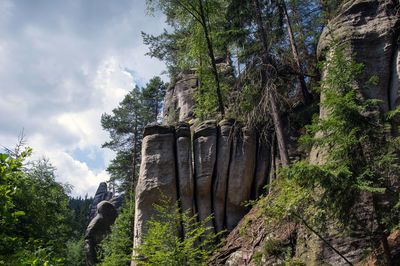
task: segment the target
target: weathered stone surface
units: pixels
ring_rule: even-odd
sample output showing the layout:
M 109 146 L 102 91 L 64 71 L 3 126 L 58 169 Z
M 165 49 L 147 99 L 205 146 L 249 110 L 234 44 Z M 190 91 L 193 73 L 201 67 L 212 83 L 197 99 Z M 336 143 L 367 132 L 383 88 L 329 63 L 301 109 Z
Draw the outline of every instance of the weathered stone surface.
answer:
M 256 160 L 256 165 L 253 184 L 252 199 L 256 199 L 257 198 L 266 192 L 264 188 L 265 185 L 269 184 L 269 175 L 271 168 L 271 156 L 272 158 L 271 149 L 271 139 L 264 137 L 259 139 L 257 147 Z
M 120 194 L 122 195 L 117 195 L 112 197 L 109 201 L 118 211 L 123 204 L 125 199 L 125 198 L 124 194 Z
M 213 185 L 213 198 L 214 196 L 213 205 L 215 221 L 215 228 L 218 233 L 224 229 L 225 212 L 226 194 L 227 187 L 228 173 L 230 162 L 230 156 L 231 146 L 233 134 L 232 129 L 234 121 L 232 120 L 222 120 L 219 124 L 219 131 L 217 143 L 216 175 Z
M 194 156 L 195 182 L 196 185 L 195 196 L 199 218 L 201 221 L 212 213 L 211 187 L 216 158 L 217 131 L 216 122 L 212 120 L 201 123 L 194 131 L 194 138 L 193 142 Z M 211 221 L 207 226 L 212 226 Z
M 183 121 L 192 118 L 193 116 L 194 98 L 193 100 L 194 90 L 197 86 L 197 79 L 194 72 L 185 72 L 179 74 L 176 82 L 174 86 L 167 88 L 164 105 L 163 116 L 163 123 L 166 124 L 174 122 Z
M 86 259 L 87 265 L 94 265 L 98 262 L 96 253 L 95 248 L 103 239 L 110 231 L 110 227 L 114 222 L 117 216 L 117 211 L 115 207 L 110 202 L 106 201 L 101 201 L 97 206 L 97 214 L 87 227 L 85 234 L 85 245 L 84 247 L 86 255 Z
M 189 124 L 183 122 L 179 122 L 175 128 L 176 132 L 176 155 L 178 176 L 179 192 L 180 202 L 182 211 L 185 212 L 189 210 L 189 214 L 191 217 L 194 213 L 194 183 L 192 163 L 192 158 L 191 139 L 190 128 Z
M 399 48 L 397 43 L 399 34 L 400 17 L 396 12 L 394 5 L 394 1 L 388 0 L 351 0 L 345 2 L 339 9 L 337 14 L 330 22 L 321 35 L 318 47 L 318 54 L 321 59 L 324 51 L 328 51 L 332 42 L 332 36 L 336 39 L 348 44 L 348 50 L 349 54 L 356 54 L 356 61 L 365 64 L 365 69 L 360 80 L 360 85 L 363 85 L 370 77 L 375 75 L 379 78 L 377 87 L 371 90 L 365 91 L 365 97 L 379 99 L 384 102 L 383 107 L 385 111 L 393 108 L 392 104 L 397 100 L 398 96 L 397 92 L 399 87 L 392 83 L 396 82 L 391 79 L 391 73 L 396 72 L 396 52 Z M 325 113 L 322 107 L 320 112 Z
M 150 219 L 154 212 L 152 204 L 160 202 L 161 192 L 173 202 L 177 201 L 177 191 L 175 158 L 174 154 L 175 148 L 175 137 L 173 132 L 169 127 L 153 126 L 146 127 L 145 131 L 153 133 L 145 136 L 142 143 L 142 159 L 135 196 L 134 247 L 138 247 L 141 241 L 141 237 L 146 231 L 146 222 Z
M 106 182 L 101 182 L 96 192 L 92 202 L 89 208 L 90 208 L 89 221 L 90 221 L 96 216 L 97 212 L 97 206 L 101 201 L 106 200 L 110 200 L 112 196 L 112 192 L 110 192 L 108 191 Z
M 248 208 L 242 205 L 246 201 L 250 199 L 255 167 L 256 155 L 256 140 L 254 132 L 251 131 L 246 128 L 243 128 L 241 134 L 235 135 L 231 153 L 231 160 L 229 172 L 227 197 L 226 210 L 227 229 L 230 231 L 235 227 L 240 220 L 247 212 Z
M 358 82 L 357 86 L 363 86 L 368 79 L 374 75 L 378 77 L 378 85 L 372 89 L 364 91 L 364 97 L 382 100 L 382 106 L 384 111 L 392 109 L 398 104 L 399 77 L 398 70 L 398 45 L 400 18 L 394 5 L 394 1 L 386 0 L 351 0 L 345 2 L 338 11 L 337 15 L 333 18 L 321 36 L 318 46 L 318 52 L 321 58 L 322 51 L 329 51 L 331 42 L 329 31 L 337 39 L 347 44 L 349 54 L 355 54 L 355 60 L 364 64 L 365 69 Z M 372 221 L 371 213 L 372 199 L 366 195 L 361 194 L 355 206 L 349 210 L 349 216 L 355 216 L 357 220 L 352 222 L 351 235 L 343 236 L 341 229 L 334 225 L 329 226 L 327 232 L 324 232 L 324 237 L 352 263 L 358 263 L 362 258 L 363 251 L 371 247 L 371 243 L 378 243 L 376 229 Z M 303 250 L 299 249 L 297 253 L 309 264 L 318 263 L 322 260 L 331 265 L 340 265 L 345 263 L 343 259 L 312 234 L 307 240 L 307 245 Z M 314 148 L 311 152 L 309 159 L 311 163 L 320 164 L 326 162 L 326 150 Z M 320 112 L 320 118 L 328 117 L 329 111 L 321 105 Z M 298 237 L 304 237 L 305 233 L 300 232 Z M 316 137 L 323 137 L 322 133 L 318 132 Z M 322 100 L 324 95 L 320 95 Z

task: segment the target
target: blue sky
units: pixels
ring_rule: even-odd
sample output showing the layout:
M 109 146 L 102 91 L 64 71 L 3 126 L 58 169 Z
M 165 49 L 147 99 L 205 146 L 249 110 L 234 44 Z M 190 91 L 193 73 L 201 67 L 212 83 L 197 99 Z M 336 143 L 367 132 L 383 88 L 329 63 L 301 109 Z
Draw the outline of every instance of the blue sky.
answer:
M 11 148 L 15 145 L 20 131 L 24 131 L 28 145 L 33 148 L 34 158 L 47 157 L 57 169 L 57 180 L 74 186 L 73 196 L 89 194 L 93 195 L 99 183 L 108 179 L 105 169 L 114 153 L 109 150 L 100 148 L 102 143 L 108 140 L 107 132 L 103 131 L 100 124 L 101 113 L 108 113 L 117 106 L 127 92 L 137 84 L 142 86 L 155 75 L 159 75 L 165 68 L 164 64 L 145 55 L 147 47 L 143 45 L 140 32 L 159 34 L 164 26 L 162 16 L 146 16 L 145 0 L 0 0 L 0 145 Z

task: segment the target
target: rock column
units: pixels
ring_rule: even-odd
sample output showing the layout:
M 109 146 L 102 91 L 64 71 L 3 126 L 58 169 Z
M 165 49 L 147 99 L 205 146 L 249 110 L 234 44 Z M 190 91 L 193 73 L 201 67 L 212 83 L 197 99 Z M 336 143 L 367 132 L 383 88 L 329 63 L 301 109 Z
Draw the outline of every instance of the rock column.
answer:
M 192 163 L 191 135 L 189 124 L 184 122 L 179 122 L 175 128 L 176 140 L 176 150 L 177 172 L 177 178 L 179 186 L 180 207 L 182 212 L 187 212 L 188 216 L 193 216 L 194 212 L 194 183 Z
M 235 227 L 240 220 L 247 212 L 248 208 L 242 205 L 244 202 L 250 199 L 255 168 L 256 154 L 256 139 L 254 133 L 246 128 L 242 128 L 242 134 L 236 134 L 232 148 L 228 184 L 228 190 L 226 208 L 227 229 L 230 231 Z
M 234 120 L 222 120 L 219 124 L 219 131 L 217 145 L 216 177 L 213 186 L 214 208 L 215 228 L 218 233 L 224 229 L 226 196 L 228 175 L 230 160 L 231 145 L 233 136 L 232 128 Z
M 203 122 L 195 129 L 194 134 L 193 146 L 194 152 L 195 185 L 195 197 L 199 219 L 203 220 L 207 217 L 212 214 L 212 209 L 211 188 L 216 158 L 217 131 L 216 122 L 213 120 Z M 206 226 L 213 226 L 211 220 Z
M 135 200 L 134 242 L 134 248 L 138 247 L 140 243 L 142 235 L 146 233 L 146 223 L 154 213 L 153 203 L 158 203 L 162 197 L 161 193 L 170 199 L 173 204 L 177 199 L 177 187 L 175 159 L 174 150 L 175 152 L 175 138 L 173 130 L 170 127 L 155 125 L 145 127 L 142 145 L 142 160 L 140 168 L 138 183 L 136 187 Z

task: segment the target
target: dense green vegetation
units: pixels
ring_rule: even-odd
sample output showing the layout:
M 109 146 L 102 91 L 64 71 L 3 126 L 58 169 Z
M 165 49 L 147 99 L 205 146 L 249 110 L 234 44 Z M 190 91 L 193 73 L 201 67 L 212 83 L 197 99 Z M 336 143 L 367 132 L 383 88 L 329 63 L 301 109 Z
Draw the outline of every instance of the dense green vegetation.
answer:
M 0 219 L 0 264 L 11 265 L 40 265 L 47 263 L 54 265 L 69 262 L 74 253 L 69 251 L 82 236 L 84 228 L 87 224 L 88 207 L 90 200 L 69 199 L 70 186 L 55 181 L 55 169 L 46 158 L 35 161 L 26 162 L 32 151 L 28 148 L 20 152 L 21 145 L 14 151 L 0 154 L 0 201 L 1 206 Z M 82 265 L 83 250 L 80 245 L 79 250 L 80 263 L 71 265 Z M 75 201 L 73 209 L 68 205 Z
M 286 219 L 291 219 L 299 221 L 315 234 L 343 258 L 347 263 L 352 264 L 324 238 L 326 229 L 334 223 L 345 229 L 350 229 L 361 215 L 367 215 L 370 220 L 376 223 L 379 244 L 371 243 L 375 248 L 382 247 L 384 252 L 386 264 L 391 265 L 391 257 L 387 239 L 388 234 L 399 225 L 399 215 L 397 205 L 398 196 L 392 188 L 392 183 L 399 177 L 398 154 L 390 136 L 385 133 L 385 124 L 387 120 L 380 108 L 379 101 L 372 99 L 363 99 L 362 91 L 373 88 L 376 83 L 376 77 L 372 77 L 366 84 L 356 85 L 364 66 L 348 59 L 345 46 L 334 43 L 334 52 L 329 55 L 328 61 L 321 63 L 326 75 L 318 89 L 324 96 L 320 106 L 326 111 L 324 117 L 315 116 L 311 125 L 307 126 L 307 134 L 301 137 L 300 141 L 303 145 L 317 149 L 324 154 L 323 160 L 318 162 L 301 161 L 293 164 L 289 167 L 281 169 L 280 177 L 272 187 L 272 194 L 261 200 L 264 214 L 268 222 L 279 221 Z M 367 207 L 360 205 L 362 196 L 369 206 Z
M 101 118 L 101 124 L 104 130 L 108 132 L 111 140 L 102 145 L 103 148 L 108 148 L 116 152 L 116 157 L 112 160 L 107 169 L 111 177 L 109 181 L 115 185 L 120 192 L 133 191 L 134 186 L 139 168 L 142 137 L 144 128 L 148 124 L 159 121 L 162 109 L 162 102 L 164 98 L 166 89 L 166 84 L 158 77 L 153 77 L 145 87 L 141 88 L 137 86 L 130 91 L 119 104 L 117 108 L 113 109 L 112 114 L 103 114 Z

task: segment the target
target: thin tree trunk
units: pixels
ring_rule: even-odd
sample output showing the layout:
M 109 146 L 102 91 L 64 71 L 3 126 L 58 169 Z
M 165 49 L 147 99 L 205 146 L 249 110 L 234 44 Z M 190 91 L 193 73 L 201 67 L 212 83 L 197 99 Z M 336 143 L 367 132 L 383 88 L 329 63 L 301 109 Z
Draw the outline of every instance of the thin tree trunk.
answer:
M 293 56 L 297 69 L 298 73 L 298 77 L 303 97 L 303 102 L 304 104 L 308 104 L 311 100 L 311 96 L 308 92 L 300 61 L 292 29 L 285 2 L 284 0 L 281 0 L 281 4 L 284 14 L 286 20 L 288 33 L 291 45 Z
M 298 34 L 299 32 L 300 39 L 303 40 L 301 47 L 301 49 L 304 55 L 304 59 L 306 66 L 306 73 L 311 76 L 311 80 L 312 79 L 314 84 L 317 84 L 318 80 L 315 76 L 316 76 L 318 72 L 315 68 L 310 62 L 310 56 L 308 51 L 306 47 L 306 44 L 304 40 L 304 35 L 301 29 L 299 21 L 296 18 L 296 12 L 297 12 L 294 6 L 290 5 L 289 7 L 291 10 L 295 18 L 295 21 L 294 21 L 296 25 L 299 29 Z
M 206 19 L 203 6 L 203 2 L 202 0 L 198 0 L 199 4 L 199 11 L 202 23 L 201 22 L 202 25 L 206 40 L 208 49 L 208 53 L 211 61 L 213 74 L 215 79 L 216 85 L 216 91 L 218 100 L 219 110 L 223 118 L 224 116 L 225 118 L 225 114 L 223 102 L 220 87 L 220 82 L 218 74 L 214 52 L 211 40 L 210 39 L 206 21 Z
M 275 88 L 273 88 L 271 84 L 274 82 L 275 78 L 271 72 L 267 67 L 271 67 L 271 63 L 268 58 L 267 43 L 265 36 L 265 32 L 263 27 L 263 23 L 261 15 L 261 12 L 258 0 L 253 0 L 255 11 L 256 18 L 257 30 L 262 46 L 262 50 L 263 54 L 261 58 L 262 58 L 263 64 L 265 68 L 267 81 L 270 84 L 267 84 L 266 88 L 269 100 L 273 120 L 276 133 L 281 162 L 283 167 L 289 165 L 289 160 L 286 142 L 283 131 L 282 121 L 281 120 L 279 114 L 275 92 Z

